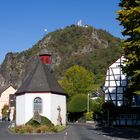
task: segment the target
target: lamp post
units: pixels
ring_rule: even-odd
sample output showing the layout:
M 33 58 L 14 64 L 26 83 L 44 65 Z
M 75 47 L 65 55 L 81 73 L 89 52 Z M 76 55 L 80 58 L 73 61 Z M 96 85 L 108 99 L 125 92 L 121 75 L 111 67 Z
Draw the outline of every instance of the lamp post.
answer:
M 89 112 L 89 96 L 90 94 L 88 92 L 87 103 L 87 112 Z

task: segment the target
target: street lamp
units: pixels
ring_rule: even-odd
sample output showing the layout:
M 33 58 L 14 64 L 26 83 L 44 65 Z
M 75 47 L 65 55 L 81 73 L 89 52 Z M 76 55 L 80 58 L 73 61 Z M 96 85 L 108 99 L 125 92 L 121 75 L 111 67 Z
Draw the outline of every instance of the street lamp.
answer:
M 90 94 L 88 92 L 87 103 L 87 112 L 89 112 L 89 98 Z

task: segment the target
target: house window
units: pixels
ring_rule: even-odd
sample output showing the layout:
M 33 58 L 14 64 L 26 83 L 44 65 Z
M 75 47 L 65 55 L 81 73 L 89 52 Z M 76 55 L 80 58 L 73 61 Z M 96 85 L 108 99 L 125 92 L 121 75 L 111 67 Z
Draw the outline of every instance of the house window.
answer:
M 36 97 L 34 100 L 34 112 L 42 113 L 42 99 L 40 97 Z

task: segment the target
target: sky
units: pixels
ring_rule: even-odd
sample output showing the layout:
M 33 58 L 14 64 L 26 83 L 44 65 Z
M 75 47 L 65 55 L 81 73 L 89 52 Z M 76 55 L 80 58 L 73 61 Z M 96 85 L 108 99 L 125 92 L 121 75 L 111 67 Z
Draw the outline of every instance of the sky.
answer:
M 116 20 L 117 15 L 116 12 L 121 8 L 118 6 L 119 0 L 0 0 L 0 63 L 2 63 L 5 57 L 8 52 L 20 52 L 29 48 L 30 48 L 41 39 L 44 35 L 57 29 L 63 28 L 72 24 L 77 24 L 78 20 L 82 20 L 84 24 L 90 25 L 98 29 L 103 29 L 109 32 L 115 36 L 122 38 L 121 32 L 122 28 L 119 24 L 119 21 Z

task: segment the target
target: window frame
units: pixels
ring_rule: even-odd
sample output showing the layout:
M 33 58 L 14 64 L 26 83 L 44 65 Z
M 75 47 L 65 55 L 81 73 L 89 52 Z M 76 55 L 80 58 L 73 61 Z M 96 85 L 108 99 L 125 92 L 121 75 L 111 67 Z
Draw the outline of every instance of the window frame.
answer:
M 38 112 L 39 114 L 42 113 L 43 107 L 42 109 L 43 103 L 43 101 L 41 97 L 35 97 L 33 101 L 33 113 Z

